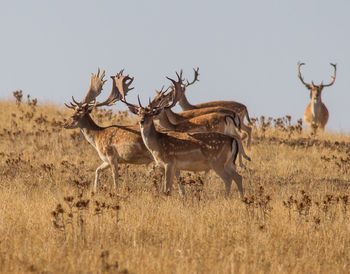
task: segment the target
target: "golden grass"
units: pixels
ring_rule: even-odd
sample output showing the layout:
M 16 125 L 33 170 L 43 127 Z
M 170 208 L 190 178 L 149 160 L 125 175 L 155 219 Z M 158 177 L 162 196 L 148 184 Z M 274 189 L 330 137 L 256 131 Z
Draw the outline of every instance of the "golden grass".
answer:
M 120 166 L 121 180 L 117 193 L 112 192 L 111 170 L 107 170 L 101 178 L 101 187 L 95 195 L 89 191 L 94 178 L 94 171 L 101 162 L 92 146 L 87 143 L 77 130 L 64 130 L 61 125 L 62 121 L 69 117 L 70 111 L 53 105 L 37 106 L 22 102 L 19 106 L 10 101 L 0 101 L 0 271 L 4 273 L 104 273 L 249 273 L 274 272 L 291 273 L 344 273 L 350 270 L 349 172 L 350 160 L 350 137 L 345 135 L 331 134 L 309 138 L 307 133 L 299 131 L 297 126 L 290 125 L 286 117 L 283 121 L 257 122 L 251 149 L 247 150 L 252 159 L 247 170 L 239 170 L 243 176 L 246 195 L 244 201 L 240 200 L 235 184 L 230 199 L 224 199 L 224 185 L 213 172 L 207 176 L 182 172 L 182 179 L 186 189 L 186 199 L 181 198 L 175 190 L 170 197 L 161 195 L 157 190 L 159 175 L 150 173 L 150 166 Z M 134 119 L 123 112 L 117 115 L 107 111 L 95 113 L 94 118 L 99 124 L 124 123 L 135 123 Z

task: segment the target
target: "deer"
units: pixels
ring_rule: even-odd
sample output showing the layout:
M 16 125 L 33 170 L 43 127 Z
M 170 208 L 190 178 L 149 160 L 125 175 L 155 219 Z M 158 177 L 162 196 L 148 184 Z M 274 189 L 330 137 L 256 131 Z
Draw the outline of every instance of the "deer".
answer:
M 335 81 L 336 75 L 336 68 L 337 68 L 336 64 L 330 63 L 330 64 L 334 69 L 334 73 L 331 78 L 330 84 L 323 84 L 323 80 L 320 85 L 316 85 L 312 80 L 311 84 L 305 82 L 300 70 L 301 66 L 305 65 L 305 63 L 298 62 L 298 77 L 302 83 L 310 92 L 310 102 L 307 106 L 304 112 L 304 119 L 305 123 L 309 126 L 314 134 L 319 128 L 323 132 L 328 121 L 329 115 L 328 109 L 322 101 L 321 97 L 322 93 L 324 87 L 329 87 L 333 85 Z
M 167 102 L 172 101 L 171 106 L 164 106 L 164 113 L 167 117 L 171 124 L 175 125 L 179 125 L 185 123 L 192 124 L 203 124 L 203 121 L 207 121 L 206 123 L 208 128 L 214 128 L 218 126 L 214 123 L 218 123 L 218 119 L 215 120 L 214 118 L 218 118 L 225 117 L 226 123 L 234 126 L 233 133 L 236 129 L 241 132 L 241 119 L 236 113 L 231 110 L 223 108 L 217 107 L 212 109 L 210 108 L 197 109 L 186 111 L 179 113 L 175 113 L 172 109 L 181 98 L 183 96 L 185 88 L 184 85 L 181 90 L 175 90 L 173 86 L 168 87 L 165 91 L 163 91 L 164 85 L 160 92 L 156 90 L 157 96 L 153 100 L 152 105 L 154 101 L 159 104 L 162 101 Z M 165 94 L 169 88 L 172 90 L 171 93 Z M 180 77 L 182 77 L 182 70 L 180 73 Z
M 104 106 L 110 106 L 125 97 L 127 92 L 131 90 L 130 86 L 134 79 L 123 75 L 123 69 L 116 75 L 111 77 L 113 84 L 109 97 L 104 101 L 100 103 L 96 102 L 96 97 L 101 93 L 103 85 L 107 80 L 103 79 L 105 75 L 105 71 L 100 75 L 100 68 L 96 74 L 91 74 L 90 83 L 88 90 L 83 100 L 78 103 L 72 95 L 73 102 L 70 102 L 70 105 L 65 104 L 66 107 L 75 111 L 67 122 L 65 123 L 64 128 L 69 129 L 79 128 L 85 138 L 96 150 L 103 163 L 96 169 L 93 189 L 96 193 L 100 172 L 111 166 L 115 190 L 118 185 L 118 164 L 148 164 L 153 162 L 153 157 L 144 144 L 138 125 L 132 126 L 113 125 L 105 127 L 101 127 L 94 122 L 90 115 L 93 109 Z M 123 93 L 119 92 L 121 89 Z
M 172 132 L 168 133 L 161 132 L 156 129 L 153 118 L 161 112 L 164 106 L 154 106 L 151 101 L 147 107 L 143 107 L 138 96 L 138 106 L 130 103 L 123 99 L 120 100 L 127 105 L 130 111 L 137 115 L 140 127 L 141 135 L 146 146 L 159 166 L 163 167 L 165 171 L 164 182 L 161 188 L 165 194 L 171 194 L 173 178 L 177 171 L 182 170 L 192 171 L 196 172 L 214 170 L 216 174 L 225 182 L 226 198 L 230 193 L 232 182 L 234 180 L 242 198 L 244 194 L 242 183 L 242 176 L 238 174 L 234 163 L 239 150 L 237 139 L 231 136 L 215 132 L 193 133 Z M 176 81 L 167 77 L 173 84 L 176 90 L 182 88 L 182 78 L 177 74 L 178 80 Z M 181 190 L 183 195 L 185 194 L 182 184 L 178 181 Z
M 249 126 L 243 123 L 245 117 L 249 123 L 251 123 L 247 107 L 243 104 L 233 101 L 214 101 L 193 105 L 189 102 L 186 96 L 185 92 L 188 87 L 198 81 L 199 72 L 199 68 L 194 69 L 194 78 L 190 83 L 187 79 L 183 85 L 184 91 L 179 101 L 179 104 L 183 111 L 181 114 L 184 117 L 191 118 L 195 116 L 209 113 L 223 111 L 222 109 L 229 110 L 238 115 L 241 121 L 241 129 L 247 133 L 247 146 L 249 147 L 251 143 L 251 134 L 252 128 Z M 197 112 L 193 112 L 193 110 L 197 110 Z
M 223 108 L 223 112 L 215 112 L 201 115 L 187 119 L 176 113 L 172 112 L 171 108 L 175 106 L 183 92 L 183 88 L 174 88 L 171 93 L 165 94 L 166 91 L 157 92 L 157 95 L 150 104 L 153 106 L 163 105 L 162 110 L 157 116 L 160 126 L 168 130 L 180 132 L 217 132 L 228 135 L 233 136 L 237 139 L 239 147 L 239 162 L 241 167 L 246 168 L 242 160 L 242 156 L 247 160 L 251 161 L 250 157 L 245 153 L 240 136 L 236 132 L 236 130 L 240 131 L 240 117 L 230 110 L 226 112 Z M 177 121 L 177 123 L 173 123 L 170 116 Z M 168 97 L 173 97 L 172 100 Z M 172 101 L 170 105 L 169 101 Z

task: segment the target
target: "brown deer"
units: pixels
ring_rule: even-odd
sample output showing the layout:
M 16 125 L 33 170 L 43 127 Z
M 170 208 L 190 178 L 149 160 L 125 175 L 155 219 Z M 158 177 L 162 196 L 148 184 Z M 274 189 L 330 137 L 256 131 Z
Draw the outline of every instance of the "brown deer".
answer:
M 70 105 L 65 104 L 67 108 L 74 109 L 74 112 L 69 120 L 64 124 L 66 129 L 80 128 L 81 132 L 87 140 L 97 151 L 103 162 L 95 171 L 94 191 L 96 191 L 99 179 L 100 172 L 111 166 L 115 189 L 118 184 L 118 163 L 139 164 L 148 164 L 153 161 L 153 157 L 144 144 L 138 126 L 124 126 L 114 125 L 106 127 L 101 127 L 96 124 L 90 116 L 91 111 L 95 108 L 103 106 L 110 106 L 122 98 L 126 96 L 127 92 L 131 90 L 130 85 L 133 81 L 131 77 L 122 75 L 123 71 L 119 72 L 116 76 L 111 76 L 113 83 L 111 92 L 109 96 L 104 102 L 96 103 L 96 97 L 101 93 L 103 85 L 106 81 L 104 79 L 105 71 L 99 76 L 100 70 L 96 74 L 92 74 L 90 80 L 88 91 L 84 99 L 78 103 L 72 96 L 73 104 L 71 101 Z
M 301 81 L 306 87 L 306 88 L 310 90 L 310 98 L 311 100 L 304 112 L 304 120 L 314 133 L 319 127 L 323 132 L 329 117 L 329 113 L 327 108 L 322 101 L 321 96 L 323 88 L 331 86 L 334 84 L 336 76 L 336 64 L 330 63 L 330 64 L 334 69 L 334 73 L 331 78 L 330 84 L 323 84 L 323 82 L 319 85 L 315 85 L 313 81 L 309 84 L 305 82 L 302 76 L 300 71 L 300 67 L 306 64 L 298 62 L 298 77 Z
M 163 113 L 166 114 L 167 118 L 171 124 L 175 125 L 179 125 L 184 123 L 198 125 L 206 123 L 207 125 L 207 130 L 212 129 L 218 126 L 217 123 L 223 119 L 220 118 L 225 117 L 226 123 L 234 126 L 233 132 L 235 132 L 235 129 L 239 131 L 241 130 L 241 120 L 239 116 L 234 112 L 232 110 L 219 107 L 198 109 L 195 109 L 178 113 L 173 112 L 172 109 L 176 104 L 182 98 L 185 89 L 185 85 L 183 85 L 182 89 L 175 90 L 175 87 L 171 86 L 166 90 L 156 91 L 157 95 L 153 100 L 152 105 L 172 101 L 172 104 L 164 107 Z M 166 93 L 169 88 L 171 88 L 173 92 L 166 94 Z M 182 70 L 180 73 L 180 77 L 182 77 Z
M 243 198 L 242 176 L 237 173 L 234 162 L 238 152 L 238 143 L 236 138 L 219 133 L 182 133 L 178 132 L 164 133 L 157 131 L 154 124 L 153 118 L 162 111 L 163 106 L 155 107 L 150 103 L 148 107 L 144 108 L 139 101 L 139 106 L 134 105 L 121 100 L 128 105 L 130 110 L 139 116 L 139 121 L 142 137 L 146 146 L 152 154 L 157 164 L 165 168 L 165 182 L 163 185 L 163 191 L 170 194 L 172 187 L 172 183 L 174 175 L 177 170 L 198 171 L 208 171 L 212 169 L 220 176 L 225 183 L 226 195 L 228 196 L 231 188 L 232 180 L 234 180 Z M 174 84 L 175 88 L 181 88 L 182 81 L 178 74 L 178 81 L 167 78 Z M 184 189 L 180 182 L 180 188 Z
M 251 141 L 251 133 L 252 129 L 248 126 L 243 123 L 245 117 L 250 124 L 251 122 L 249 116 L 247 107 L 243 104 L 233 101 L 215 101 L 194 105 L 190 104 L 185 94 L 186 88 L 191 85 L 198 81 L 199 72 L 199 68 L 196 69 L 194 69 L 194 78 L 190 83 L 187 79 L 187 83 L 183 85 L 184 91 L 182 96 L 179 101 L 179 104 L 183 111 L 185 111 L 181 114 L 188 118 L 193 117 L 192 115 L 197 115 L 200 113 L 185 112 L 190 110 L 201 109 L 201 114 L 205 114 L 209 113 L 216 112 L 221 108 L 228 109 L 235 113 L 239 116 L 241 123 L 241 129 L 246 132 L 248 137 L 247 141 L 247 145 L 249 148 Z

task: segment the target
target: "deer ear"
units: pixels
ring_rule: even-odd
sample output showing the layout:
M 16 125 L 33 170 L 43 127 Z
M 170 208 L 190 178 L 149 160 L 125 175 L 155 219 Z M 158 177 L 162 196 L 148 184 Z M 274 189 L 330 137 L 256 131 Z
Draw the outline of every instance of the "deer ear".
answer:
M 129 109 L 133 114 L 138 115 L 138 109 L 132 106 L 128 106 Z

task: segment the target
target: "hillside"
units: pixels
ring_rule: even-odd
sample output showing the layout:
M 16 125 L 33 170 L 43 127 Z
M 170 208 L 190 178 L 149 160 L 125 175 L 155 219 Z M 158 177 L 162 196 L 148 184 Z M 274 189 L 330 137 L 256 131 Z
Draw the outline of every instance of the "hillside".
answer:
M 68 119 L 71 111 L 54 105 L 41 105 L 29 100 L 28 102 L 0 101 L 0 272 L 7 273 L 45 272 L 50 273 L 100 273 L 104 272 L 137 273 L 227 273 L 248 272 L 317 273 L 321 272 L 344 273 L 350 270 L 350 181 L 349 177 L 350 157 L 350 136 L 333 133 L 311 137 L 297 125 L 291 125 L 289 117 L 273 120 L 261 117 L 255 121 L 252 146 L 246 150 L 252 161 L 245 162 L 247 169 L 237 168 L 243 177 L 245 196 L 242 202 L 233 183 L 231 197 L 225 199 L 223 182 L 212 172 L 206 177 L 201 174 L 181 172 L 181 180 L 185 185 L 186 197 L 182 198 L 175 190 L 170 197 L 159 194 L 160 175 L 152 171 L 152 166 L 120 165 L 120 184 L 117 192 L 113 192 L 111 170 L 106 170 L 101 177 L 101 185 L 97 193 L 91 193 L 96 168 L 102 163 L 96 152 L 77 130 L 65 130 L 62 126 L 64 119 Z M 94 120 L 100 125 L 137 123 L 132 114 L 104 110 L 93 113 Z

